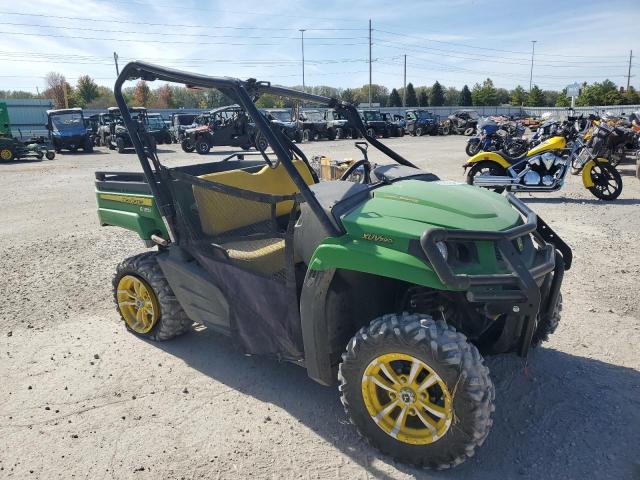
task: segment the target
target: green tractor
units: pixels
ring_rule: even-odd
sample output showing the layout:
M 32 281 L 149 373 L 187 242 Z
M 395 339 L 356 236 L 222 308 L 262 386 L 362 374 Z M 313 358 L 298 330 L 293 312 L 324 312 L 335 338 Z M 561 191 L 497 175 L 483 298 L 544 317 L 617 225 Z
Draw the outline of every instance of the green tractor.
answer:
M 6 103 L 0 101 L 0 161 L 10 161 L 28 158 L 35 158 L 39 160 L 45 157 L 52 161 L 55 157 L 55 152 L 48 148 L 48 142 L 44 137 L 34 138 L 27 141 L 13 137 Z
M 115 96 L 142 167 L 142 173 L 95 172 L 99 222 L 135 231 L 151 250 L 124 260 L 117 268 L 113 281 L 115 305 L 128 331 L 151 340 L 167 340 L 189 331 L 194 321 L 233 339 L 246 354 L 268 355 L 304 367 L 310 378 L 324 385 L 338 384 L 341 400 L 352 423 L 376 448 L 400 461 L 433 468 L 454 467 L 472 455 L 489 434 L 494 410 L 494 386 L 481 356 L 515 352 L 523 357 L 557 328 L 562 304 L 560 289 L 565 270 L 571 266 L 572 251 L 544 221 L 512 195 L 503 196 L 465 184 L 446 181 L 420 169 L 369 134 L 356 109 L 345 102 L 255 81 L 208 77 L 137 62 L 126 65 L 115 83 Z M 160 162 L 148 133 L 133 120 L 122 94 L 123 81 L 141 78 L 216 89 L 242 106 L 271 147 L 253 155 L 239 152 L 220 161 L 171 167 Z M 356 144 L 364 157 L 352 164 L 337 181 L 320 182 L 303 151 L 257 110 L 254 103 L 263 93 L 336 109 L 355 126 L 367 143 Z M 394 163 L 373 167 L 366 155 L 370 144 Z

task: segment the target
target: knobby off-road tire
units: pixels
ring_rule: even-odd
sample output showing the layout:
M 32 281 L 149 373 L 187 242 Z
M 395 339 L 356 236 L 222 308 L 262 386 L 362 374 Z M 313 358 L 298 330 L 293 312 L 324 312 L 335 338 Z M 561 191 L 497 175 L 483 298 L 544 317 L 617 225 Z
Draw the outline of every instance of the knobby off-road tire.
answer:
M 467 341 L 465 336 L 441 320 L 437 322 L 425 315 L 386 315 L 375 320 L 363 328 L 351 339 L 343 356 L 338 375 L 341 400 L 347 414 L 358 430 L 375 447 L 399 461 L 436 469 L 448 468 L 459 464 L 474 454 L 476 448 L 482 445 L 491 428 L 495 394 L 489 371 L 477 349 Z M 432 372 L 423 379 L 434 375 L 445 387 L 448 392 L 451 420 L 446 430 L 437 439 L 417 445 L 395 438 L 377 423 L 384 421 L 384 416 L 376 422 L 370 412 L 365 402 L 364 375 L 377 360 L 400 354 L 418 360 Z M 394 365 L 394 375 L 403 382 L 411 380 L 399 375 Z M 404 402 L 406 397 L 402 392 L 396 397 Z M 414 409 L 412 423 L 418 418 Z M 381 389 L 383 397 L 387 391 Z M 422 414 L 426 415 L 427 410 L 422 410 Z
M 127 329 L 137 335 L 156 341 L 168 340 L 183 334 L 189 331 L 193 322 L 187 316 L 175 297 L 157 262 L 156 252 L 146 252 L 126 259 L 118 265 L 112 282 L 116 307 Z M 159 310 L 157 318 L 152 328 L 146 333 L 137 332 L 130 327 L 125 318 L 119 304 L 118 289 L 122 279 L 127 276 L 132 276 L 142 280 L 151 290 L 157 301 L 156 304 Z
M 554 333 L 557 328 L 560 321 L 563 304 L 562 294 L 559 294 L 558 300 L 550 318 L 544 318 L 538 325 L 533 335 L 531 345 L 535 347 L 539 346 L 542 342 L 547 341 L 550 335 Z

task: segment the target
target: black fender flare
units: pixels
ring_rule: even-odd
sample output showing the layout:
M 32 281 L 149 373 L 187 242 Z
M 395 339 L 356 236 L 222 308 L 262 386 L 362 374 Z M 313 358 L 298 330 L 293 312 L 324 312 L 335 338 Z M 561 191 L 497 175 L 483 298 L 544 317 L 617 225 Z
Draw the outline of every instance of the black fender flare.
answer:
M 321 384 L 329 386 L 336 383 L 336 376 L 331 364 L 329 338 L 327 325 L 326 304 L 327 296 L 335 274 L 335 269 L 319 270 L 313 270 L 309 269 L 306 274 L 303 285 L 300 301 L 300 316 L 304 350 L 305 364 L 308 376 Z

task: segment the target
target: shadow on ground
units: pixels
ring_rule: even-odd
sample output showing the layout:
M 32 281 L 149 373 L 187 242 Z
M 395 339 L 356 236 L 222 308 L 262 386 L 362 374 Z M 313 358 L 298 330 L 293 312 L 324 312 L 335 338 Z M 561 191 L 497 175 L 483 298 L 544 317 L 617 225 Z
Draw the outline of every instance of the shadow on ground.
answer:
M 521 478 L 639 478 L 640 470 L 637 448 L 640 442 L 640 373 L 635 370 L 540 347 L 529 356 L 529 367 L 525 372 L 523 360 L 513 354 L 490 358 L 487 362 L 496 387 L 496 410 L 493 429 L 487 440 L 474 457 L 461 466 L 446 472 L 430 472 L 399 464 L 394 465 L 400 472 L 422 478 L 474 479 Z M 154 344 L 208 376 L 240 392 L 283 409 L 324 438 L 378 478 L 391 478 L 370 464 L 375 456 L 393 464 L 390 458 L 383 456 L 359 438 L 353 426 L 348 423 L 338 397 L 337 389 L 321 386 L 308 378 L 303 368 L 258 357 L 245 356 L 230 345 L 227 339 L 202 328 L 172 342 Z

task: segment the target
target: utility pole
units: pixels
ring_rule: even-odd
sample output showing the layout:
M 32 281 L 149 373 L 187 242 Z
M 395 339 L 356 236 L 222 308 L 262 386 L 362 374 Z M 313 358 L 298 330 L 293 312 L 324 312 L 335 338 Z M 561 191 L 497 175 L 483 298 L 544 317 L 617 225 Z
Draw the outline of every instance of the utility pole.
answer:
M 532 77 L 534 61 L 535 43 L 538 41 L 534 40 L 530 42 L 532 42 L 532 50 L 531 63 L 530 76 L 530 80 L 529 93 L 531 93 L 532 85 Z
M 403 107 L 406 107 L 406 60 L 407 56 L 408 55 L 404 54 L 404 72 L 403 91 L 403 98 L 402 103 L 403 101 Z
M 301 42 L 302 62 L 302 79 L 303 93 L 305 90 L 305 75 L 304 44 L 304 35 L 305 29 L 298 29 L 301 33 Z
M 628 70 L 627 81 L 627 85 L 626 90 L 628 93 L 630 86 L 631 71 L 632 63 L 632 50 L 630 50 L 629 65 Z
M 38 98 L 40 95 L 38 86 L 35 87 L 37 92 Z
M 115 51 L 113 53 L 115 65 L 117 75 L 119 76 L 118 56 Z
M 369 19 L 369 87 L 368 96 L 369 104 L 369 108 L 371 108 L 372 104 L 372 48 L 372 36 L 371 19 Z

